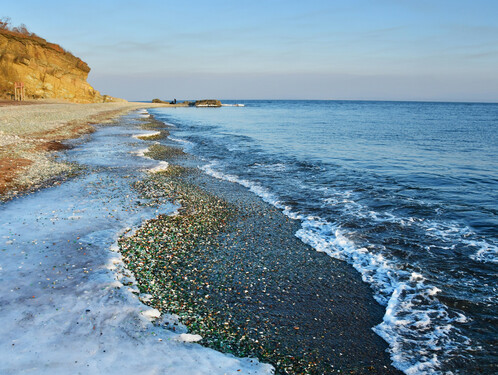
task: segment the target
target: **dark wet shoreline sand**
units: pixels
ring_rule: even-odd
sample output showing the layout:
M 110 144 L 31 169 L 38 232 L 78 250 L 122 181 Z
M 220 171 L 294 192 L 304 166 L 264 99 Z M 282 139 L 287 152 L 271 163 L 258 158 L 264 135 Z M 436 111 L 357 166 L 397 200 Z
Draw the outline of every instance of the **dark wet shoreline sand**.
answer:
M 137 187 L 149 198 L 179 200 L 185 209 L 175 218 L 165 217 L 150 221 L 133 236 L 122 241 L 121 246 L 130 267 L 135 273 L 142 291 L 153 294 L 151 305 L 164 311 L 178 314 L 191 332 L 203 336 L 202 344 L 240 356 L 255 356 L 274 365 L 278 373 L 301 374 L 345 373 L 360 374 L 397 374 L 386 351 L 388 345 L 370 329 L 381 321 L 384 311 L 374 300 L 369 288 L 351 266 L 316 251 L 295 237 L 299 224 L 265 202 L 242 186 L 213 178 L 193 169 L 173 168 L 177 173 L 153 175 Z M 192 158 L 183 158 L 181 153 L 167 151 L 167 145 L 148 155 L 172 163 L 196 166 Z

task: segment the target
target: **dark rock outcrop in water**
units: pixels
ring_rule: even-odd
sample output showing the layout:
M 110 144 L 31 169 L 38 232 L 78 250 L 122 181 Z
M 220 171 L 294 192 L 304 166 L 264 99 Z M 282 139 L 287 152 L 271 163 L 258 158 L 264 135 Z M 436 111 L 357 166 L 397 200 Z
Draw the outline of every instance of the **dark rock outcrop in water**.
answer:
M 124 101 L 108 96 L 103 96 L 88 83 L 87 79 L 90 68 L 86 63 L 57 44 L 49 43 L 44 39 L 28 32 L 24 27 L 20 30 L 20 28 L 10 29 L 3 23 L 4 28 L 0 28 L 0 98 L 11 99 L 14 94 L 14 82 L 23 82 L 25 86 L 25 99 L 61 99 L 73 102 L 85 103 L 111 101 Z
M 189 101 L 185 101 L 181 103 L 171 102 L 164 101 L 156 98 L 152 100 L 152 103 L 158 103 L 179 106 L 194 107 L 192 106 L 199 107 L 221 107 L 222 105 L 221 101 L 219 100 L 212 99 L 198 100 L 194 102 Z
M 220 100 L 208 99 L 210 100 L 199 100 L 195 102 L 195 106 L 198 107 L 221 107 L 222 105 L 222 104 Z

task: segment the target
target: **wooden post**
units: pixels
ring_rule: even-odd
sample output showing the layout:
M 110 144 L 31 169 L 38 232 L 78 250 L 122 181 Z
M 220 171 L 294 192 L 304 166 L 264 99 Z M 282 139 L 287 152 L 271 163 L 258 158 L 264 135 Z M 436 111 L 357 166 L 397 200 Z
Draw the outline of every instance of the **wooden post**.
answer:
M 17 101 L 21 101 L 25 100 L 25 87 L 23 82 L 15 82 L 15 100 Z

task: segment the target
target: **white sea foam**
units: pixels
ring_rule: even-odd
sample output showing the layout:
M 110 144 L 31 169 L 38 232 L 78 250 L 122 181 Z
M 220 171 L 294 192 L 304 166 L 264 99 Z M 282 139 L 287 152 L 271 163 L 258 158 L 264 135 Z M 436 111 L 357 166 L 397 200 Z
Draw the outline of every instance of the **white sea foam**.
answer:
M 442 239 L 453 244 L 451 248 L 453 248 L 457 242 L 470 249 L 475 249 L 473 253 L 469 255 L 469 258 L 477 262 L 498 264 L 498 245 L 489 242 L 483 239 L 476 239 L 476 234 L 470 227 L 453 222 L 444 222 L 426 221 L 419 224 L 426 229 L 427 235 L 435 238 Z
M 182 138 L 177 138 L 170 136 L 169 135 L 169 139 L 173 140 L 173 141 L 188 145 L 193 146 L 194 144 L 194 143 L 187 140 L 181 139 Z
M 433 238 L 439 242 L 443 241 L 451 245 L 445 246 L 441 244 L 438 245 L 441 249 L 452 250 L 459 244 L 470 249 L 474 249 L 473 253 L 469 255 L 469 258 L 477 262 L 498 264 L 498 245 L 489 242 L 483 239 L 476 239 L 476 233 L 469 227 L 461 223 L 450 221 L 441 221 L 429 220 L 413 217 L 403 217 L 397 216 L 389 212 L 379 212 L 368 210 L 368 208 L 350 199 L 350 192 L 345 192 L 343 199 L 340 192 L 335 192 L 334 196 L 323 199 L 324 206 L 332 205 L 330 206 L 342 205 L 344 213 L 345 212 L 359 218 L 367 218 L 377 222 L 388 223 L 396 223 L 405 227 L 417 226 L 425 231 L 426 236 Z
M 261 168 L 263 169 L 272 171 L 277 172 L 283 171 L 287 169 L 287 167 L 285 164 L 281 163 L 268 163 L 270 164 L 262 163 L 255 163 L 250 167 L 253 168 Z
M 336 258 L 344 260 L 353 265 L 361 274 L 364 281 L 370 284 L 375 292 L 374 297 L 378 302 L 386 307 L 383 322 L 374 328 L 375 332 L 389 343 L 394 366 L 408 374 L 438 374 L 440 363 L 437 355 L 442 354 L 446 356 L 460 347 L 469 345 L 468 339 L 460 334 L 455 324 L 468 320 L 464 315 L 450 316 L 446 308 L 435 297 L 441 290 L 427 283 L 423 275 L 413 272 L 407 272 L 399 269 L 396 264 L 384 258 L 382 254 L 372 249 L 358 248 L 337 225 L 316 217 L 308 217 L 303 221 L 301 229 L 296 234 L 305 243 Z
M 498 246 L 489 244 L 485 241 L 469 241 L 469 244 L 477 248 L 477 250 L 474 254 L 470 255 L 470 258 L 477 262 L 490 263 L 498 264 Z
M 265 201 L 282 210 L 286 216 L 302 221 L 302 227 L 296 234 L 302 241 L 319 251 L 348 262 L 361 274 L 364 281 L 370 284 L 374 291 L 374 298 L 387 308 L 382 323 L 372 329 L 389 344 L 393 365 L 407 374 L 439 374 L 440 361 L 437 354 L 444 352 L 446 356 L 462 345 L 469 345 L 469 340 L 460 334 L 455 324 L 468 320 L 462 313 L 452 317 L 444 306 L 435 297 L 441 290 L 429 284 L 422 274 L 403 270 L 382 255 L 382 252 L 357 246 L 337 224 L 331 223 L 319 217 L 306 216 L 294 211 L 279 200 L 277 196 L 261 185 L 234 175 L 224 173 L 219 170 L 220 166 L 217 162 L 212 162 L 200 168 L 206 173 L 216 178 L 240 184 L 259 196 Z M 358 204 L 347 193 L 341 198 L 341 203 L 346 204 L 346 209 L 364 213 L 364 207 Z M 373 219 L 401 222 L 395 215 L 381 215 L 367 211 L 366 215 Z M 329 199 L 328 204 L 337 203 Z M 452 339 L 458 336 L 458 342 Z
M 212 162 L 209 164 L 207 164 L 199 168 L 207 174 L 219 179 L 237 183 L 249 189 L 250 191 L 259 196 L 266 202 L 273 205 L 278 208 L 283 210 L 288 216 L 294 219 L 298 219 L 302 217 L 297 213 L 293 213 L 289 207 L 281 203 L 274 194 L 273 194 L 267 189 L 258 184 L 245 179 L 242 179 L 237 176 L 229 174 L 226 174 L 213 168 L 214 167 L 218 166 L 217 162 Z
M 173 141 L 178 143 L 182 144 L 183 150 L 186 152 L 188 152 L 192 150 L 195 145 L 195 144 L 187 140 L 182 139 L 173 137 L 170 135 L 168 138 Z

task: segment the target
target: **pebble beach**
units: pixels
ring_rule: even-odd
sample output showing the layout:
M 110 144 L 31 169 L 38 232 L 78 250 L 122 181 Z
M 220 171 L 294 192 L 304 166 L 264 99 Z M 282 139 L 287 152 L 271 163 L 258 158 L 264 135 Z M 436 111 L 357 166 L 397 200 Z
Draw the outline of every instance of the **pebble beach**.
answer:
M 133 110 L 144 107 L 144 103 L 124 102 L 115 103 L 77 104 L 62 102 L 54 100 L 34 100 L 26 102 L 4 101 L 0 103 L 0 196 L 3 201 L 23 193 L 55 182 L 60 179 L 78 172 L 78 168 L 74 164 L 66 163 L 57 160 L 57 154 L 53 152 L 68 148 L 61 141 L 75 138 L 94 131 L 92 124 L 109 123 L 121 115 Z M 149 103 L 147 107 L 160 107 L 165 105 Z M 21 103 L 24 105 L 16 105 L 12 103 Z
M 155 119 L 145 110 L 135 111 L 144 104 L 115 104 L 111 110 L 101 105 L 37 105 L 25 112 L 8 107 L 0 108 L 3 147 L 14 147 L 14 137 L 23 138 L 24 145 L 50 140 L 65 146 L 56 153 L 51 150 L 31 158 L 46 157 L 55 165 L 71 166 L 68 170 L 50 169 L 51 176 L 41 175 L 36 185 L 17 184 L 3 195 L 0 249 L 5 255 L 0 274 L 5 285 L 17 285 L 12 289 L 4 285 L 2 292 L 5 302 L 0 318 L 12 324 L 1 331 L 4 338 L 2 373 L 18 373 L 30 367 L 39 373 L 63 373 L 67 367 L 92 373 L 182 373 L 314 374 L 335 373 L 368 374 L 399 374 L 391 365 L 386 343 L 370 329 L 382 320 L 383 311 L 352 267 L 315 251 L 295 237 L 298 224 L 241 186 L 206 175 L 198 167 L 198 161 L 168 137 L 171 127 Z M 67 344 L 67 350 L 81 349 L 68 357 L 61 348 L 58 356 L 44 356 L 58 341 Z M 13 131 L 12 120 L 24 116 L 34 129 Z M 130 365 L 123 367 L 122 356 L 130 356 Z M 87 122 L 103 123 L 107 124 L 90 127 Z M 36 167 L 24 170 L 36 174 Z M 23 259 L 19 269 L 17 259 Z

